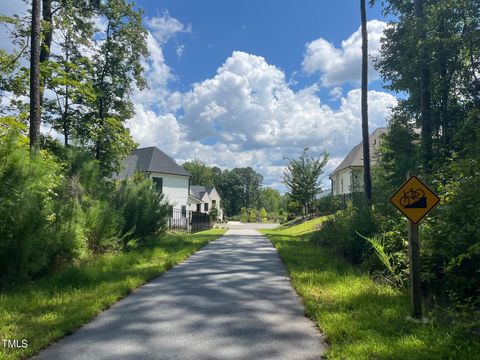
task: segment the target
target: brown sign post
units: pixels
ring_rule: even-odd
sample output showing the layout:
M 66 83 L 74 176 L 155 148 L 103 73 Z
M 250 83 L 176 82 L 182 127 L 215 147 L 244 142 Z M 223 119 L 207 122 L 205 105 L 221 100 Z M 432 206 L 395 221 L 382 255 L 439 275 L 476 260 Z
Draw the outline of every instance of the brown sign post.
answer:
M 421 288 L 421 280 L 420 276 L 421 272 L 419 236 L 419 223 L 440 201 L 439 197 L 425 184 L 415 176 L 411 176 L 389 199 L 392 204 L 410 221 L 408 230 L 409 238 L 409 260 L 410 272 L 411 294 L 411 305 L 412 317 L 421 319 L 422 315 Z

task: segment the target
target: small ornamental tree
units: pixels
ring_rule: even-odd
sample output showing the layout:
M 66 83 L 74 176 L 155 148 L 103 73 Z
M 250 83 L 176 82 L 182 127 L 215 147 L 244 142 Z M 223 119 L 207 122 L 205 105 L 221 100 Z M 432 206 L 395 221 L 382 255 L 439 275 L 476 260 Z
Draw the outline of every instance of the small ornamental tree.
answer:
M 287 194 L 290 199 L 301 204 L 303 208 L 303 213 L 306 214 L 311 211 L 317 195 L 321 191 L 320 181 L 320 177 L 328 160 L 328 154 L 324 152 L 320 157 L 316 158 L 308 155 L 308 148 L 305 148 L 302 153 L 299 159 L 289 159 L 289 163 L 283 174 L 283 182 L 286 186 L 288 191 Z
M 267 217 L 268 215 L 266 210 L 264 209 L 266 208 L 261 208 L 260 212 L 259 213 L 260 219 L 261 217 L 261 222 L 263 223 L 267 222 Z
M 248 222 L 250 222 L 252 223 L 257 221 L 257 213 L 256 209 L 248 209 Z
M 214 205 L 209 212 L 210 221 L 215 222 L 218 220 L 219 212 L 218 208 Z

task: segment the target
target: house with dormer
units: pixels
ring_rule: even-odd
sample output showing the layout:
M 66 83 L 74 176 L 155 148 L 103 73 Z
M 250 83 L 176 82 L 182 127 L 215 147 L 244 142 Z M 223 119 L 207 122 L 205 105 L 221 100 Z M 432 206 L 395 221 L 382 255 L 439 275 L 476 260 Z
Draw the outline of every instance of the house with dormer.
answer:
M 215 187 L 207 187 L 199 185 L 190 185 L 190 194 L 196 198 L 201 200 L 202 204 L 192 204 L 189 210 L 204 213 L 209 213 L 212 208 L 215 207 L 219 210 L 219 219 L 223 219 L 223 211 L 221 207 L 221 198 L 218 192 Z
M 138 171 L 142 172 L 153 181 L 157 190 L 162 193 L 167 201 L 173 209 L 181 210 L 182 215 L 186 215 L 187 209 L 201 205 L 202 201 L 190 194 L 190 179 L 191 175 L 181 166 L 176 163 L 174 159 L 156 147 L 137 148 L 124 162 L 125 165 L 122 171 L 117 174 L 113 179 L 124 179 L 128 177 L 132 177 Z
M 215 187 L 208 187 L 190 184 L 191 175 L 170 156 L 156 147 L 147 147 L 134 150 L 131 155 L 124 160 L 124 168 L 112 178 L 119 180 L 134 176 L 135 172 L 141 172 L 154 182 L 156 189 L 163 194 L 166 200 L 172 208 L 180 212 L 182 217 L 186 217 L 188 211 L 208 214 L 213 207 L 217 207 L 219 211 L 219 218 L 223 219 L 223 212 L 221 208 L 221 198 Z
M 363 157 L 363 142 L 361 142 L 351 150 L 345 158 L 329 176 L 331 183 L 331 191 L 332 195 L 350 196 L 352 193 L 364 191 L 364 182 L 363 178 L 364 174 Z M 369 135 L 369 143 L 371 162 L 372 165 L 376 164 L 382 139 L 382 135 L 386 133 L 388 129 L 384 127 L 378 128 Z

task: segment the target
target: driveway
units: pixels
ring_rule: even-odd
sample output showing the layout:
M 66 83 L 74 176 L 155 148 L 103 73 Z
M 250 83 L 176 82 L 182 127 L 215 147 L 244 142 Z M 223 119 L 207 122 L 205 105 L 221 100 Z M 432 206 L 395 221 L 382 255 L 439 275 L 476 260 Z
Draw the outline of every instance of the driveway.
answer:
M 302 304 L 291 286 L 284 267 L 276 251 L 269 241 L 254 230 L 229 230 L 226 235 L 211 243 L 165 274 L 146 284 L 104 312 L 72 335 L 66 337 L 39 354 L 35 359 L 66 359 L 70 360 L 115 359 L 219 359 L 320 359 L 326 348 L 320 334 L 311 321 L 305 317 Z

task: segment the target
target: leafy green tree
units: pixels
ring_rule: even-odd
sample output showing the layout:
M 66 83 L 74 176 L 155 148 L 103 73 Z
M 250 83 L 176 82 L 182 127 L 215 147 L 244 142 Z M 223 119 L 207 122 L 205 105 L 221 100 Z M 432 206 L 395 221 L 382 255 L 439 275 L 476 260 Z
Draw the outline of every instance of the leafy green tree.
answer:
M 320 181 L 320 177 L 328 160 L 328 154 L 324 153 L 318 158 L 311 157 L 308 153 L 308 148 L 305 148 L 301 155 L 298 159 L 289 159 L 289 163 L 284 172 L 283 177 L 283 181 L 288 190 L 287 194 L 290 199 L 301 204 L 303 208 L 303 213 L 308 214 L 313 208 L 315 199 L 321 189 Z
M 148 54 L 146 42 L 147 31 L 142 24 L 142 10 L 136 10 L 133 3 L 129 3 L 125 0 L 110 0 L 101 5 L 101 12 L 106 22 L 106 28 L 103 34 L 104 38 L 98 50 L 93 56 L 93 67 L 95 71 L 93 79 L 93 85 L 96 95 L 95 101 L 79 136 L 83 141 L 84 145 L 92 148 L 96 158 L 100 161 L 106 174 L 119 169 L 121 159 L 129 154 L 136 145 L 133 141 L 124 123 L 134 115 L 133 105 L 130 96 L 134 88 L 142 89 L 147 85 L 142 75 L 143 70 L 142 61 Z
M 375 63 L 383 78 L 387 87 L 395 91 L 405 93 L 406 97 L 396 107 L 416 121 L 410 125 L 421 130 L 420 142 L 422 171 L 430 177 L 446 162 L 455 148 L 452 143 L 455 134 L 460 130 L 462 122 L 468 115 L 469 110 L 478 106 L 478 91 L 480 87 L 478 79 L 479 63 L 474 59 L 480 55 L 480 42 L 478 36 L 480 31 L 479 8 L 478 1 L 459 1 L 447 0 L 433 1 L 417 0 L 413 2 L 405 0 L 390 0 L 385 5 L 385 14 L 394 16 L 395 22 L 385 30 L 381 51 L 381 56 L 376 59 Z
M 287 210 L 290 215 L 293 215 L 293 217 L 300 215 L 301 215 L 304 209 L 303 204 L 298 201 L 289 201 L 287 204 Z
M 257 208 L 259 199 L 261 185 L 263 180 L 263 175 L 256 173 L 252 168 L 249 167 L 245 168 L 235 168 L 231 170 L 227 170 L 221 171 L 217 168 L 214 176 L 215 186 L 219 192 L 222 198 L 223 207 L 226 211 L 227 215 L 231 216 L 239 214 L 242 207 L 249 208 Z
M 265 187 L 260 190 L 259 199 L 259 207 L 264 209 L 268 212 L 278 212 L 282 206 L 282 197 L 278 190 L 269 187 Z
M 193 161 L 186 162 L 182 165 L 191 175 L 190 181 L 192 185 L 200 185 L 204 186 L 211 187 L 215 186 L 213 170 L 209 167 L 203 162 L 197 159 L 191 160 Z
M 54 24 L 51 9 L 46 9 L 48 1 L 44 1 L 44 15 L 50 13 L 50 27 L 56 26 L 57 32 L 56 43 L 59 49 L 53 53 L 48 49 L 48 54 L 46 49 L 50 45 L 46 44 L 42 47 L 42 52 L 45 63 L 44 85 L 55 94 L 55 99 L 50 100 L 44 99 L 44 107 L 49 115 L 46 119 L 56 131 L 63 134 L 65 147 L 69 145 L 69 140 L 77 138 L 77 133 L 83 128 L 83 121 L 90 108 L 94 105 L 96 95 L 93 86 L 93 69 L 90 59 L 83 55 L 83 48 L 92 47 L 93 26 L 88 20 L 92 13 L 84 3 L 82 9 L 83 16 L 79 16 L 78 4 L 74 5 L 70 0 L 57 5 Z M 44 39 L 48 39 L 48 33 Z

